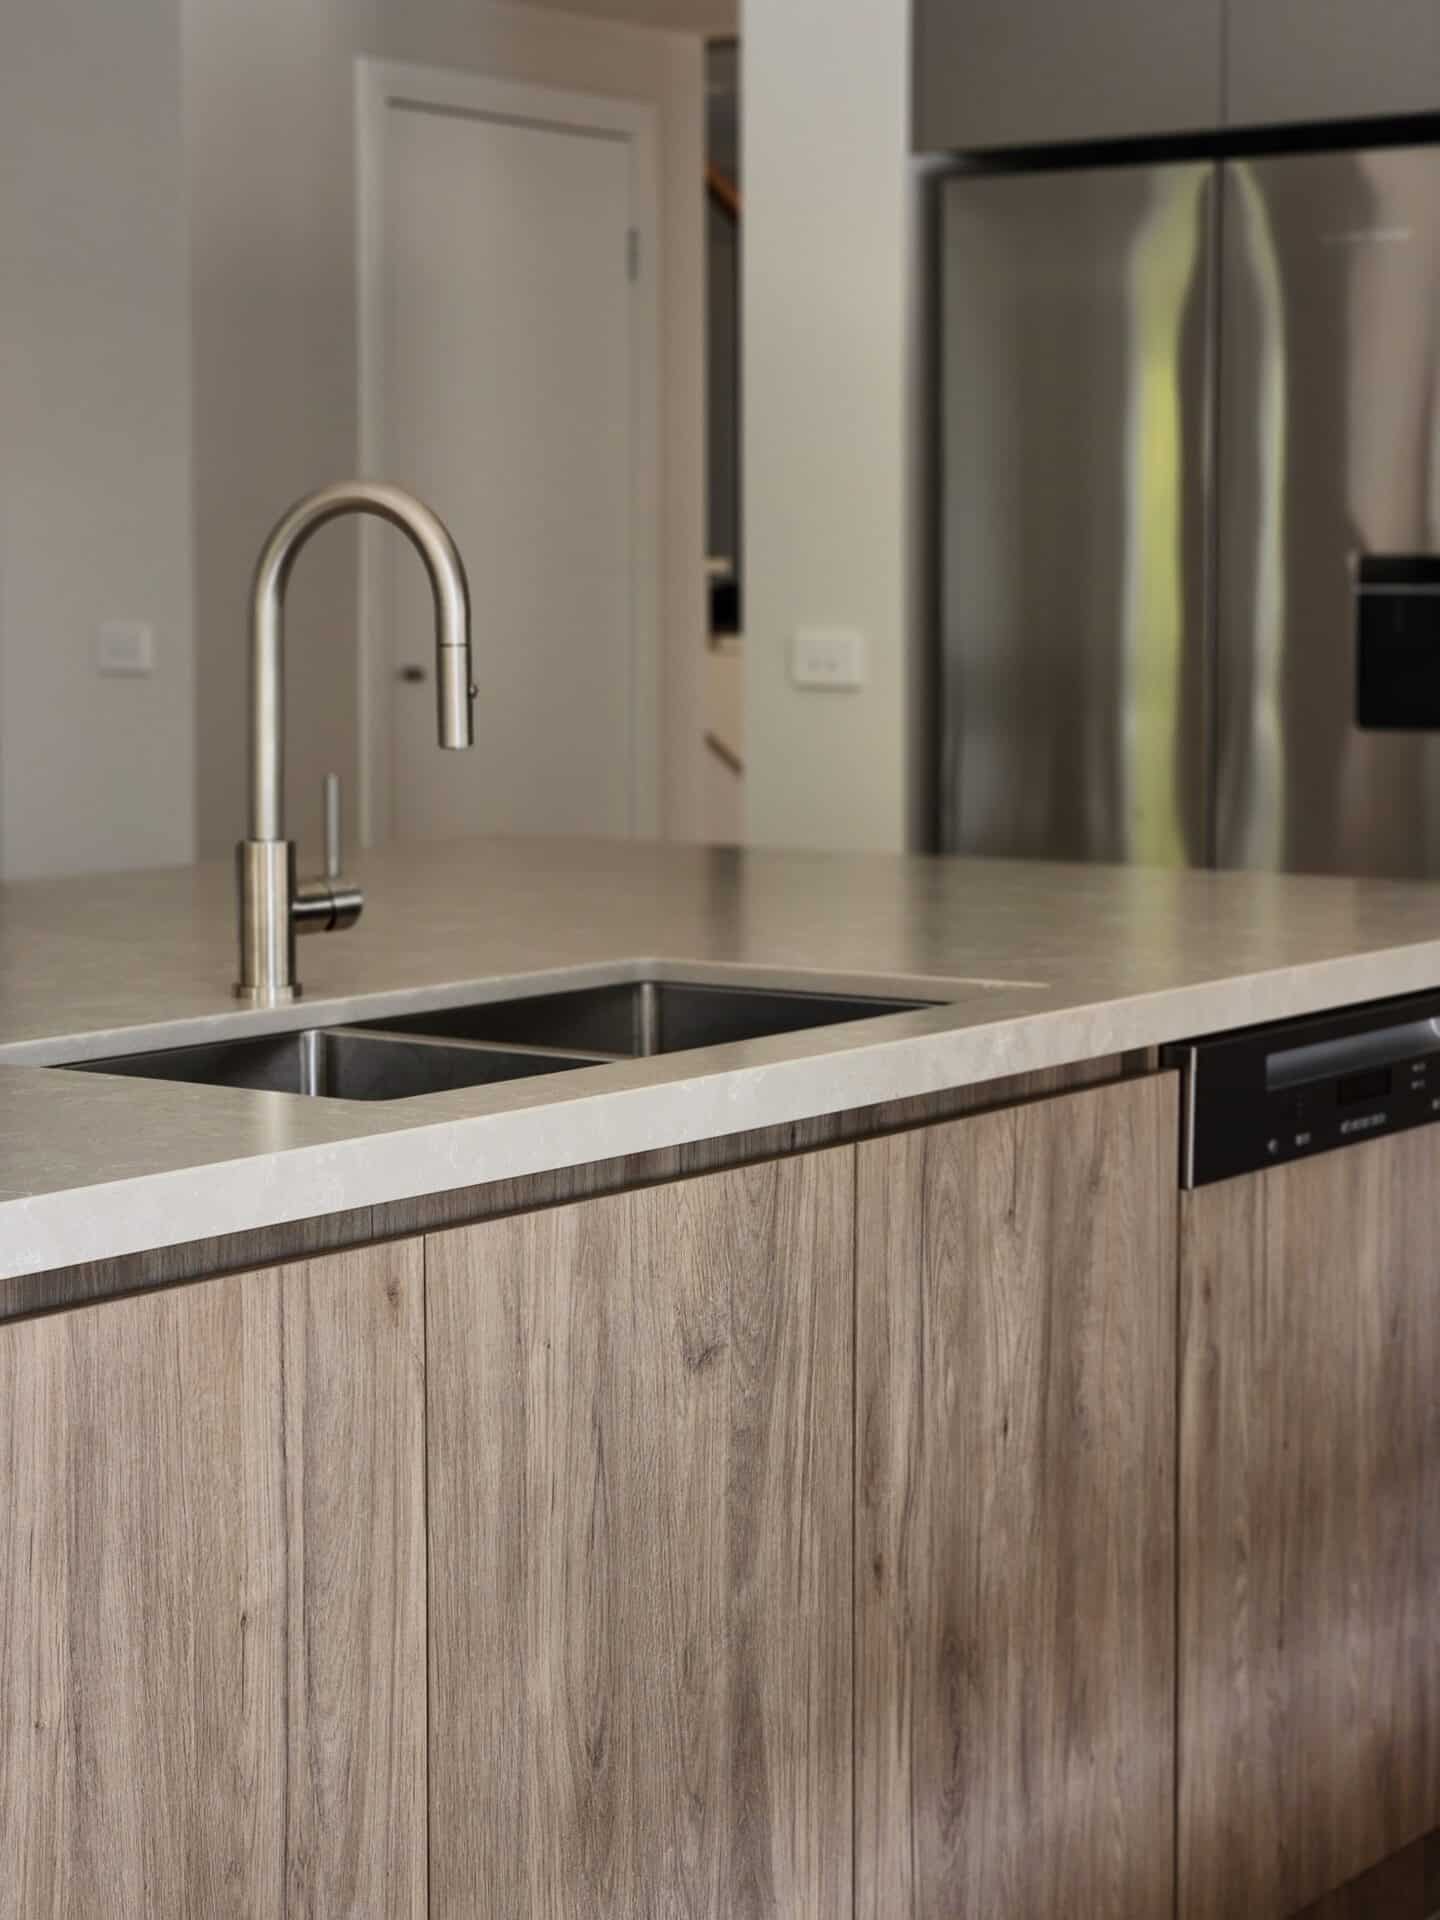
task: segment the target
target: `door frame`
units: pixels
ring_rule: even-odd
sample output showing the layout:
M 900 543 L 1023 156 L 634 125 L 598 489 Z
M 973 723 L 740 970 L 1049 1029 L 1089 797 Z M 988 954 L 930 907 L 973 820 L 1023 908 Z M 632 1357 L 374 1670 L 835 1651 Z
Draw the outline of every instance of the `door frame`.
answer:
M 355 171 L 357 276 L 358 450 L 360 473 L 375 478 L 381 441 L 384 380 L 382 177 L 384 115 L 394 105 L 624 141 L 629 148 L 634 270 L 631 307 L 631 598 L 633 621 L 629 668 L 629 832 L 638 837 L 657 837 L 660 825 L 660 587 L 659 308 L 660 270 L 656 108 L 642 101 L 549 88 L 482 74 L 360 56 L 355 61 Z M 393 662 L 378 615 L 381 596 L 379 532 L 367 519 L 361 523 L 358 604 L 359 651 L 358 796 L 361 843 L 368 846 L 388 838 L 393 824 Z M 486 641 L 484 582 L 472 578 L 474 645 L 482 650 Z M 484 752 L 486 713 L 476 706 L 476 750 Z

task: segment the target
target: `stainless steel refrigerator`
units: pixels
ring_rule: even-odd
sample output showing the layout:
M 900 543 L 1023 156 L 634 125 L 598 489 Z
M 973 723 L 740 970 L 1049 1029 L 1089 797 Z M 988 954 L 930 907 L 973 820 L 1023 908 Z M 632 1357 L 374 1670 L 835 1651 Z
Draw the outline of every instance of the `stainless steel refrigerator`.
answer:
M 985 854 L 1400 875 L 1440 875 L 1440 148 L 1394 148 L 1239 160 L 948 178 L 942 185 L 942 847 Z

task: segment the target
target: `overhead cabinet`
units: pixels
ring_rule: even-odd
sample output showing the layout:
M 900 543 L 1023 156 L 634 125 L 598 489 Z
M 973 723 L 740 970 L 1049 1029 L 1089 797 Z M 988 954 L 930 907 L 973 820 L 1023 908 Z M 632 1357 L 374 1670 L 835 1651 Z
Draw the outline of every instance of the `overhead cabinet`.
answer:
M 914 0 L 913 142 L 918 150 L 975 152 L 1211 132 L 1216 130 L 1431 114 L 1440 100 L 1440 7 L 1432 0 L 1087 0 Z
M 1010 0 L 914 0 L 914 143 L 921 151 L 997 149 L 1138 137 L 1215 128 L 1222 115 L 1222 0 Z
M 1440 102 L 1440 7 L 1435 0 L 1230 0 L 1226 60 L 1227 123 L 1239 127 L 1433 113 Z

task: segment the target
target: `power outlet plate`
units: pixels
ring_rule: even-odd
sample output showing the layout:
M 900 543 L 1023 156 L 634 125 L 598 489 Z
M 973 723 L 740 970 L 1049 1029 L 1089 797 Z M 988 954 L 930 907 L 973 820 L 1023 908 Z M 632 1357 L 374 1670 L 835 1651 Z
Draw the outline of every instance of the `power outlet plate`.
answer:
M 860 632 L 848 629 L 815 627 L 798 629 L 791 643 L 791 679 L 797 688 L 851 692 L 861 687 L 865 679 L 865 638 Z
M 154 670 L 154 630 L 147 622 L 116 620 L 103 622 L 98 629 L 96 645 L 96 668 L 101 675 L 150 675 Z

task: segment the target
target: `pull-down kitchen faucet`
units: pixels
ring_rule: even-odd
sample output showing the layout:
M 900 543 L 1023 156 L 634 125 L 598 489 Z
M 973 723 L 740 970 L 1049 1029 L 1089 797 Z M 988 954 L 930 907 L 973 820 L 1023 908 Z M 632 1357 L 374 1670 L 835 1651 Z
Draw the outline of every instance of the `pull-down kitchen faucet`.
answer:
M 254 578 L 251 613 L 249 833 L 237 848 L 240 965 L 236 996 L 263 1005 L 296 999 L 301 990 L 295 976 L 296 931 L 334 931 L 353 925 L 363 908 L 363 893 L 339 878 L 338 795 L 327 790 L 326 877 L 296 885 L 294 843 L 284 838 L 283 720 L 284 597 L 295 558 L 313 533 L 327 522 L 352 513 L 378 515 L 405 533 L 422 558 L 431 586 L 435 612 L 439 743 L 442 748 L 469 748 L 473 739 L 469 592 L 462 560 L 449 531 L 432 511 L 400 488 L 351 481 L 326 488 L 298 502 L 280 520 L 263 547 Z

